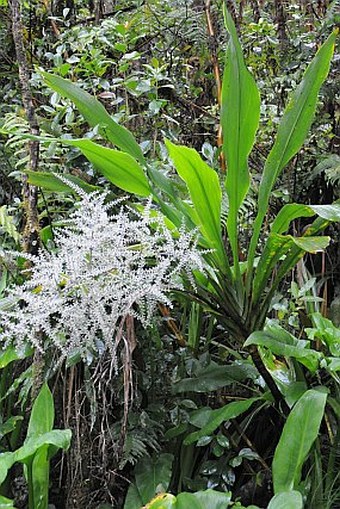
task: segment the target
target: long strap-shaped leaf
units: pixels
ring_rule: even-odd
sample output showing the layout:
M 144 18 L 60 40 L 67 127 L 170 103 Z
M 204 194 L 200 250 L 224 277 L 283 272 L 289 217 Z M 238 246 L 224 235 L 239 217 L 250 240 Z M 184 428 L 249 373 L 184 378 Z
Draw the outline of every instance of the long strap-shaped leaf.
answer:
M 325 228 L 329 225 L 330 221 L 318 216 L 308 228 L 303 237 L 297 238 L 294 239 L 294 245 L 291 250 L 278 268 L 274 280 L 272 281 L 270 289 L 265 298 L 261 303 L 260 309 L 253 308 L 248 315 L 248 320 L 253 328 L 252 330 L 262 328 L 264 323 L 267 311 L 271 301 L 280 283 L 284 277 L 297 263 L 311 247 L 313 252 L 313 245 L 315 240 L 321 238 L 316 236 L 325 230 Z M 319 246 L 321 250 L 327 246 Z M 318 246 L 315 246 L 317 251 Z
M 284 236 L 280 234 L 287 230 L 291 221 L 300 217 L 310 217 L 316 214 L 320 217 L 328 221 L 340 221 L 340 203 L 334 203 L 331 205 L 311 205 L 287 204 L 282 208 L 272 224 L 271 231 L 255 272 L 252 289 L 252 305 L 255 306 L 260 298 L 263 290 L 268 283 L 271 271 L 283 255 L 285 255 L 294 244 L 305 251 L 314 252 L 319 249 L 324 249 L 330 240 L 326 237 L 312 237 L 308 236 L 299 238 L 294 238 L 290 236 Z
M 260 110 L 260 96 L 254 78 L 248 70 L 244 61 L 241 48 L 233 21 L 229 13 L 225 10 L 225 22 L 230 35 L 230 40 L 228 46 L 223 80 L 222 95 L 221 121 L 223 136 L 223 150 L 227 164 L 226 188 L 229 200 L 229 210 L 227 222 L 227 229 L 233 254 L 236 278 L 240 278 L 238 243 L 238 211 L 247 193 L 249 186 L 248 156 L 252 148 L 259 122 Z
M 126 191 L 142 196 L 148 196 L 152 193 L 149 185 L 148 180 L 140 164 L 130 155 L 124 152 L 105 147 L 86 139 L 79 139 L 75 140 L 63 139 L 61 141 L 65 144 L 79 148 L 84 155 L 107 179 L 118 187 Z
M 328 73 L 333 52 L 336 34 L 334 31 L 321 47 L 307 69 L 302 81 L 292 95 L 279 126 L 275 142 L 270 152 L 266 162 L 260 185 L 258 203 L 258 213 L 254 225 L 254 230 L 250 246 L 248 258 L 248 266 L 247 289 L 250 290 L 254 259 L 263 220 L 266 214 L 271 191 L 281 171 L 302 146 L 313 119 L 315 111 L 319 90 Z
M 289 416 L 285 425 L 279 442 L 275 452 L 272 468 L 273 472 L 274 493 L 277 494 L 281 492 L 293 490 L 300 483 L 301 470 L 313 443 L 317 436 L 323 415 L 327 397 L 327 394 L 316 390 L 308 390 L 298 401 Z
M 193 149 L 182 146 L 176 146 L 166 139 L 166 145 L 177 172 L 187 185 L 199 222 L 200 229 L 204 237 L 209 241 L 211 248 L 215 249 L 222 268 L 227 262 L 223 246 L 220 221 L 221 207 L 221 190 L 217 173 L 205 163 L 197 152 Z
M 118 147 L 132 156 L 141 162 L 144 162 L 144 157 L 141 149 L 131 132 L 123 126 L 114 121 L 100 102 L 94 97 L 74 83 L 59 76 L 44 72 L 42 75 L 46 84 L 62 96 L 71 100 L 76 106 L 89 124 L 93 127 L 99 125 L 102 136 Z

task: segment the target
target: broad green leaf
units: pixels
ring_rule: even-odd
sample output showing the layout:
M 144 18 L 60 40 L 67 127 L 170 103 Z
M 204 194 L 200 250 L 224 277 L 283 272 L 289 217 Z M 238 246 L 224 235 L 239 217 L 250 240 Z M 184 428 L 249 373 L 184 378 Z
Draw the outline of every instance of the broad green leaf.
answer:
M 34 436 L 25 441 L 24 445 L 17 450 L 13 453 L 14 457 L 14 462 L 18 461 L 24 463 L 28 462 L 40 447 L 46 445 L 54 446 L 55 448 L 67 450 L 70 444 L 72 434 L 70 430 L 53 430 L 38 436 Z
M 336 372 L 340 371 L 340 358 L 338 357 L 326 357 L 327 366 L 326 369 L 330 372 Z
M 228 234 L 234 257 L 234 264 L 239 278 L 238 230 L 237 225 L 238 211 L 247 193 L 249 186 L 248 156 L 252 148 L 259 123 L 260 111 L 260 96 L 254 78 L 248 70 L 244 61 L 240 44 L 233 21 L 230 15 L 226 10 L 225 14 L 226 26 L 230 36 L 226 57 L 226 62 L 224 71 L 222 91 L 221 123 L 223 135 L 223 150 L 227 164 L 226 188 L 229 200 L 229 209 L 227 223 Z
M 49 432 L 53 429 L 54 419 L 54 403 L 52 394 L 46 382 L 42 387 L 38 395 L 33 404 L 29 422 L 27 434 L 26 441 L 33 437 L 37 437 L 44 434 Z
M 288 230 L 290 222 L 301 217 L 311 217 L 316 215 L 329 221 L 340 221 L 340 203 L 335 203 L 331 205 L 303 205 L 294 203 L 285 205 L 280 211 L 274 221 L 271 227 L 271 232 L 279 234 L 283 233 Z
M 0 495 L 0 509 L 15 509 L 14 502 L 11 500 L 7 498 Z
M 175 497 L 172 495 L 165 493 L 159 495 L 153 499 L 150 503 L 145 506 L 145 509 L 227 509 L 231 504 L 231 494 L 208 489 L 204 491 L 199 491 L 195 493 L 189 493 L 183 492 Z M 137 509 L 137 506 L 132 509 Z
M 39 172 L 26 170 L 25 173 L 28 177 L 28 182 L 33 185 L 46 189 L 52 192 L 58 192 L 75 193 L 74 189 L 61 180 L 55 175 L 48 172 Z M 62 174 L 62 177 L 68 180 L 75 185 L 80 188 L 89 193 L 93 192 L 100 189 L 98 186 L 94 186 L 89 184 L 81 179 L 73 175 L 69 174 Z
M 158 491 L 165 491 L 168 487 L 170 481 L 172 469 L 173 454 L 163 453 L 157 459 L 148 457 L 138 463 L 135 470 L 135 484 L 139 494 L 144 504 L 151 500 Z
M 143 506 L 143 502 L 140 496 L 137 488 L 134 483 L 131 483 L 128 489 L 124 504 L 124 509 L 138 509 L 142 507 Z
M 195 498 L 201 503 L 203 509 L 226 509 L 231 502 L 231 492 L 220 492 L 210 489 L 203 491 L 199 491 L 194 494 Z
M 0 453 L 0 487 L 6 478 L 9 470 L 15 462 L 15 453 L 11 452 L 3 452 L 5 453 Z
M 284 260 L 279 266 L 272 281 L 270 289 L 261 305 L 260 315 L 257 319 L 257 323 L 262 327 L 266 312 L 274 295 L 282 280 L 289 271 L 296 266 L 297 262 L 304 256 L 305 251 L 295 244 L 286 256 Z M 329 221 L 318 216 L 307 228 L 303 238 L 310 238 L 320 233 L 329 225 Z M 261 328 L 256 326 L 253 328 Z
M 49 476 L 50 469 L 49 466 L 48 451 L 49 445 L 43 445 L 38 449 L 33 458 L 32 465 L 32 481 L 34 504 L 34 509 L 46 509 L 48 506 Z
M 176 509 L 205 509 L 205 506 L 202 505 L 200 501 L 196 498 L 194 494 L 190 493 L 180 493 L 176 498 Z
M 202 407 L 200 408 L 195 410 L 191 412 L 189 418 L 189 422 L 198 428 L 202 428 L 210 421 L 211 413 L 213 410 L 209 407 Z
M 12 362 L 16 360 L 23 359 L 32 355 L 33 353 L 33 348 L 27 346 L 24 351 L 19 352 L 13 347 L 15 346 L 9 346 L 2 352 L 0 352 L 0 369 L 4 368 Z
M 283 335 L 280 335 L 280 329 L 278 326 L 276 335 L 266 330 L 252 333 L 244 344 L 244 346 L 254 345 L 267 347 L 274 355 L 281 355 L 284 357 L 291 357 L 297 360 L 313 373 L 318 369 L 321 353 L 311 349 L 305 348 L 305 341 L 294 340 L 297 342 L 294 345 L 288 344 L 284 341 Z
M 68 98 L 74 103 L 91 127 L 99 126 L 101 135 L 107 139 L 113 144 L 129 154 L 134 158 L 143 163 L 144 157 L 140 147 L 130 131 L 113 120 L 104 107 L 99 101 L 77 85 L 70 81 L 49 73 L 43 72 L 42 75 L 46 84 L 62 96 Z
M 247 411 L 259 398 L 249 398 L 249 399 L 242 401 L 233 402 L 219 409 L 213 410 L 210 418 L 209 423 L 200 430 L 192 433 L 188 435 L 184 441 L 184 445 L 189 445 L 198 440 L 202 437 L 210 435 L 224 422 L 234 418 Z
M 274 490 L 275 494 L 292 490 L 299 484 L 301 476 L 301 469 L 318 434 L 324 411 L 327 397 L 326 393 L 315 390 L 308 390 L 303 394 L 294 407 L 288 417 L 275 452 L 272 466 Z
M 279 125 L 278 131 L 274 145 L 267 159 L 261 181 L 259 192 L 259 210 L 265 215 L 271 190 L 278 177 L 280 172 L 301 147 L 305 139 L 313 120 L 320 88 L 327 76 L 329 71 L 330 63 L 333 53 L 336 34 L 333 32 L 321 47 L 308 67 L 301 82 L 293 93 Z
M 269 504 L 268 509 L 303 509 L 303 499 L 301 493 L 297 491 L 287 491 L 278 494 L 274 496 L 271 500 Z
M 290 236 L 293 243 L 298 247 L 304 251 L 312 253 L 316 253 L 324 250 L 328 246 L 330 241 L 330 237 L 326 236 L 321 237 L 296 237 Z
M 62 139 L 61 141 L 65 144 L 79 148 L 85 157 L 111 182 L 118 187 L 128 192 L 143 196 L 150 196 L 151 190 L 147 178 L 142 168 L 139 164 L 132 156 L 127 153 L 105 147 L 86 139 L 71 140 L 67 139 Z
M 255 254 L 263 220 L 266 214 L 271 191 L 281 171 L 302 146 L 313 119 L 316 107 L 319 90 L 328 73 L 335 43 L 336 32 L 333 32 L 320 48 L 307 69 L 301 82 L 292 94 L 288 105 L 280 122 L 275 142 L 266 161 L 260 184 L 258 202 L 258 213 L 254 225 L 254 229 L 248 256 L 249 261 L 247 286 L 249 290 L 252 273 Z
M 183 379 L 173 384 L 173 389 L 174 393 L 191 392 L 189 391 L 201 393 L 213 391 L 238 381 L 244 381 L 248 376 L 248 372 L 241 366 L 237 365 L 219 366 L 213 363 L 206 367 L 199 370 L 194 377 Z
M 152 501 L 145 506 L 145 509 L 177 509 L 176 498 L 175 496 L 170 494 L 162 493 L 154 498 Z M 136 506 L 132 507 L 131 505 L 131 509 L 139 509 L 139 506 Z M 129 508 L 126 508 L 124 505 L 124 509 L 127 509 Z
M 185 182 L 188 188 L 195 210 L 200 221 L 200 228 L 202 233 L 210 243 L 212 248 L 218 249 L 219 253 L 223 252 L 220 218 L 221 210 L 221 202 L 222 194 L 217 173 L 204 162 L 196 150 L 182 146 L 176 146 L 166 139 L 166 145 L 170 156 L 179 175 Z

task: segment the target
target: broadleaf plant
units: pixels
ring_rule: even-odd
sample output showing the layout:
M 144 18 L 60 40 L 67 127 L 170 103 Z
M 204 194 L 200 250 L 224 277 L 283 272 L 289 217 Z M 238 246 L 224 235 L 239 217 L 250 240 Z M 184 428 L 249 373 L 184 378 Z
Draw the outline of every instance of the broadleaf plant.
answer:
M 254 80 L 246 65 L 231 16 L 225 12 L 226 27 L 230 35 L 223 81 L 221 120 L 223 139 L 222 151 L 226 162 L 226 174 L 210 167 L 194 149 L 166 142 L 170 158 L 177 173 L 185 184 L 185 191 L 173 176 L 167 176 L 146 160 L 136 140 L 130 132 L 113 121 L 100 102 L 72 82 L 51 74 L 43 73 L 46 84 L 62 96 L 72 100 L 92 127 L 97 126 L 102 137 L 121 150 L 114 149 L 86 140 L 59 139 L 61 143 L 79 148 L 97 170 L 116 186 L 139 197 L 150 196 L 154 204 L 174 227 L 173 234 L 184 224 L 186 228 L 199 230 L 198 246 L 203 247 L 203 256 L 208 266 L 205 276 L 196 274 L 196 288 L 185 293 L 211 313 L 224 332 L 224 342 L 231 338 L 234 345 L 248 348 L 253 361 L 272 394 L 278 409 L 288 414 L 290 409 L 279 386 L 266 365 L 263 353 L 263 347 L 275 354 L 294 358 L 313 373 L 318 368 L 321 357 L 282 333 L 273 339 L 272 331 L 264 330 L 272 298 L 284 278 L 307 252 L 312 253 L 324 250 L 330 241 L 329 237 L 321 235 L 331 221 L 340 221 L 340 202 L 324 206 L 289 204 L 281 209 L 267 235 L 265 220 L 272 191 L 282 171 L 301 148 L 314 117 L 320 89 L 328 73 L 335 43 L 336 32 L 331 33 L 308 66 L 300 83 L 292 93 L 278 127 L 274 142 L 264 165 L 258 194 L 257 213 L 249 246 L 242 253 L 240 245 L 243 239 L 239 219 L 240 208 L 248 193 L 250 178 L 247 160 L 251 152 L 259 122 L 259 93 Z M 318 432 L 326 399 L 326 394 L 307 391 L 293 409 L 285 429 L 289 429 L 296 418 L 300 423 L 299 410 L 309 415 L 310 407 L 305 400 L 310 397 L 318 403 L 318 413 L 311 435 L 303 435 L 304 446 L 290 473 L 282 460 L 280 443 L 274 463 L 274 484 L 277 495 L 270 507 L 281 507 L 282 492 L 290 492 L 289 498 L 301 506 L 301 498 L 295 490 L 302 465 Z M 317 216 L 300 237 L 289 234 L 291 221 L 299 218 Z M 228 219 L 222 211 L 222 198 L 225 189 L 228 196 Z M 240 414 L 236 413 L 226 411 L 227 420 Z M 256 401 L 244 405 L 244 412 Z M 217 427 L 224 419 L 224 415 L 216 421 Z M 265 239 L 264 245 L 259 241 L 262 234 Z

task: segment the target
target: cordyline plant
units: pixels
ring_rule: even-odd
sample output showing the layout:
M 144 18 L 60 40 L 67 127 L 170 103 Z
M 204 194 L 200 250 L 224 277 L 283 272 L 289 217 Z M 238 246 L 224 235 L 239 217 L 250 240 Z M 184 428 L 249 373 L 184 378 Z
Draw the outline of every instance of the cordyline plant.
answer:
M 240 44 L 230 15 L 226 11 L 225 18 L 230 37 L 227 50 L 222 93 L 221 123 L 223 132 L 223 152 L 227 165 L 226 176 L 220 178 L 217 172 L 206 163 L 194 149 L 166 142 L 170 157 L 179 176 L 186 183 L 187 195 L 183 201 L 183 191 L 174 179 L 165 175 L 145 160 L 141 148 L 131 133 L 124 127 L 116 123 L 98 101 L 75 84 L 56 75 L 43 73 L 45 83 L 62 96 L 71 99 L 91 126 L 97 126 L 100 134 L 119 149 L 105 147 L 88 139 L 61 139 L 63 143 L 78 148 L 97 170 L 116 186 L 140 197 L 151 197 L 169 223 L 178 228 L 184 223 L 188 229 L 199 229 L 199 245 L 214 251 L 204 255 L 213 270 L 211 277 L 197 278 L 197 291 L 191 295 L 210 311 L 241 346 L 254 331 L 263 329 L 272 297 L 285 276 L 307 252 L 315 253 L 326 248 L 330 240 L 328 236 L 319 236 L 331 221 L 340 219 L 340 205 L 315 205 L 286 204 L 273 221 L 263 249 L 259 241 L 264 228 L 264 223 L 272 190 L 281 172 L 302 146 L 314 116 L 320 88 L 328 73 L 333 52 L 336 33 L 332 33 L 320 48 L 305 72 L 301 82 L 291 96 L 278 128 L 273 146 L 265 162 L 259 189 L 258 208 L 246 261 L 240 252 L 239 239 L 239 212 L 249 189 L 250 178 L 247 160 L 253 146 L 260 116 L 260 98 L 256 84 L 244 61 Z M 250 344 L 250 354 L 278 403 L 282 396 L 259 355 L 256 345 Z M 30 183 L 65 192 L 65 186 L 58 185 L 58 179 L 49 174 L 28 172 Z M 318 216 L 300 238 L 287 234 L 291 221 L 297 218 Z M 225 225 L 222 212 L 223 185 L 228 195 L 228 217 Z M 228 254 L 230 250 L 232 262 Z

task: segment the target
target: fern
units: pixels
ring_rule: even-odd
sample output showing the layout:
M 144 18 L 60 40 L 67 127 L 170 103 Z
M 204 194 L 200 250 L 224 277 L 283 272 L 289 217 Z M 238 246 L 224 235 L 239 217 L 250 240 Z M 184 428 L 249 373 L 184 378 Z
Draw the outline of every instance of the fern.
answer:
M 21 171 L 25 170 L 29 162 L 28 145 L 28 141 L 22 136 L 30 133 L 29 125 L 26 119 L 16 112 L 12 112 L 5 115 L 3 127 L 4 130 L 12 133 L 9 137 L 6 145 L 16 156 L 15 168 Z M 60 159 L 65 150 L 60 144 L 51 143 L 50 145 L 40 144 L 39 156 L 40 166 L 44 168 L 44 171 L 56 172 L 60 172 Z M 43 130 L 41 130 L 41 135 L 45 137 L 48 133 Z
M 121 457 L 119 468 L 123 468 L 128 463 L 134 465 L 144 456 L 149 456 L 151 452 L 157 452 L 160 450 L 161 446 L 159 439 L 159 433 L 163 431 L 162 425 L 154 421 L 143 411 L 140 420 L 141 421 L 145 421 L 135 428 L 128 431 L 125 440 L 123 454 L 122 459 Z

